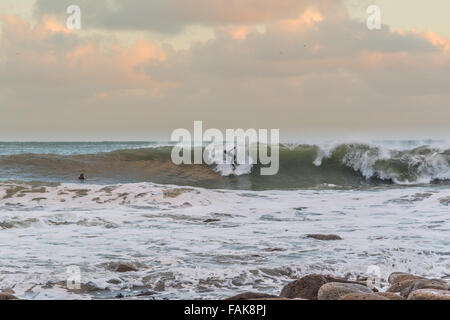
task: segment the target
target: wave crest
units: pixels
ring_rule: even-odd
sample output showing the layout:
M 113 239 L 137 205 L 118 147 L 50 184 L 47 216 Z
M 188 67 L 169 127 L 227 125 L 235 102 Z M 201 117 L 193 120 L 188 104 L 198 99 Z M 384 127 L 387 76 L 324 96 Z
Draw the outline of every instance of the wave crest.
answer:
M 175 165 L 171 160 L 172 146 L 119 150 L 103 153 L 71 155 L 41 154 L 0 155 L 0 174 L 3 180 L 59 182 L 73 182 L 80 172 L 85 172 L 90 183 L 126 183 L 149 182 L 179 185 L 187 185 L 218 189 L 241 189 L 256 190 L 310 188 L 319 186 L 334 185 L 346 187 L 357 187 L 391 183 L 408 185 L 413 184 L 448 183 L 450 179 L 450 150 L 429 145 L 425 145 L 408 149 L 394 148 L 373 144 L 361 143 L 344 143 L 325 146 L 312 145 L 280 146 L 280 170 L 276 176 L 259 176 L 261 165 L 252 161 L 242 170 L 231 175 L 232 171 L 231 164 L 222 164 L 213 157 L 210 165 Z M 224 156 L 219 151 L 218 156 Z
M 375 146 L 356 144 L 346 144 L 336 147 L 328 157 L 334 159 L 339 160 L 343 164 L 362 174 L 367 179 L 372 179 L 374 178 L 386 181 L 391 181 L 398 184 L 415 184 L 430 183 L 437 180 L 446 180 L 450 179 L 450 168 L 449 163 L 450 155 L 448 150 L 444 151 L 439 149 L 426 146 L 422 146 L 411 150 L 392 150 L 379 146 Z M 316 158 L 315 162 L 318 162 Z

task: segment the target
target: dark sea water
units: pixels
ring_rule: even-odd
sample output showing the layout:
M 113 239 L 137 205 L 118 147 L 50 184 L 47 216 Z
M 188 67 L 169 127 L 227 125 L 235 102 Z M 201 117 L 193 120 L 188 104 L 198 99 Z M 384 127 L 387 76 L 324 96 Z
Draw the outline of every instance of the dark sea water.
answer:
M 258 163 L 236 176 L 227 174 L 218 164 L 206 165 L 187 165 L 177 166 L 171 160 L 172 145 L 165 143 L 148 142 L 42 143 L 0 143 L 0 176 L 2 180 L 33 181 L 67 183 L 73 182 L 81 171 L 90 177 L 89 181 L 97 184 L 150 182 L 165 184 L 185 185 L 213 189 L 268 190 L 286 190 L 325 187 L 329 185 L 354 188 L 387 185 L 448 184 L 450 177 L 450 150 L 445 142 L 433 141 L 422 142 L 406 141 L 395 145 L 391 142 L 379 143 L 339 143 L 324 145 L 310 145 L 306 144 L 282 145 L 280 149 L 280 169 L 277 175 L 261 177 Z

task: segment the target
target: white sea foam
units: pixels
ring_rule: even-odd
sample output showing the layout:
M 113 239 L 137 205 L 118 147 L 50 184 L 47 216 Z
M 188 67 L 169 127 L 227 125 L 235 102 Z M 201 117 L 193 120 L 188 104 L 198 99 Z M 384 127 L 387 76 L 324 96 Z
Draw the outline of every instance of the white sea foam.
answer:
M 234 175 L 238 176 L 250 174 L 254 163 L 254 161 L 250 155 L 250 153 L 245 146 L 241 147 L 246 151 L 245 158 L 242 164 L 235 164 L 236 167 L 233 166 L 236 149 L 234 149 L 235 145 L 230 143 L 224 144 L 213 144 L 209 145 L 206 149 L 207 158 L 209 163 L 213 164 L 214 170 L 222 176 L 227 176 Z M 226 151 L 225 158 L 224 155 L 224 151 Z
M 443 187 L 417 187 L 362 190 L 354 191 L 332 190 L 264 191 L 231 191 L 165 186 L 145 183 L 104 186 L 84 184 L 64 184 L 57 186 L 33 186 L 3 182 L 0 186 L 0 272 L 0 288 L 14 288 L 17 296 L 30 299 L 113 297 L 119 292 L 134 297 L 144 289 L 153 291 L 156 298 L 221 298 L 240 292 L 251 290 L 278 294 L 282 286 L 295 277 L 310 273 L 330 273 L 335 275 L 364 274 L 369 265 L 379 265 L 384 278 L 392 271 L 407 271 L 426 276 L 440 278 L 449 273 L 450 209 L 446 200 L 450 198 L 450 189 Z M 71 265 L 80 266 L 83 291 L 76 293 L 65 290 L 66 268 Z M 139 271 L 119 273 L 104 266 L 112 262 L 134 263 Z M 310 233 L 339 234 L 344 241 L 322 242 L 304 237 Z
M 435 180 L 450 180 L 450 164 L 448 155 L 444 154 L 448 148 L 448 143 L 440 144 L 436 143 L 431 145 L 426 145 L 426 152 L 420 152 L 420 149 L 411 149 L 413 146 L 417 148 L 421 145 L 417 142 L 400 144 L 398 142 L 392 145 L 388 143 L 380 144 L 373 144 L 347 143 L 344 145 L 336 143 L 323 144 L 318 147 L 316 159 L 312 163 L 318 167 L 322 165 L 324 159 L 332 157 L 334 152 L 340 147 L 347 146 L 347 151 L 340 161 L 345 165 L 362 174 L 366 179 L 377 178 L 384 180 L 391 180 L 397 184 L 403 185 L 422 184 L 427 184 Z M 399 169 L 395 166 L 402 166 L 407 168 Z M 383 162 L 388 163 L 388 165 L 383 165 Z

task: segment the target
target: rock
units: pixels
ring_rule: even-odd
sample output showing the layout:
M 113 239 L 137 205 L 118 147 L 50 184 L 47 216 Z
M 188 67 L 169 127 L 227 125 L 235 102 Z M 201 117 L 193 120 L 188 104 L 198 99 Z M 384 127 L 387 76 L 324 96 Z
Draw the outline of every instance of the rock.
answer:
M 379 292 L 375 294 L 386 298 L 390 300 L 405 300 L 405 298 L 404 298 L 398 294 L 390 292 Z
M 406 280 L 399 282 L 398 282 L 392 285 L 388 288 L 387 292 L 394 293 L 399 293 L 405 289 L 406 288 L 410 287 L 414 282 L 418 280 L 419 279 L 408 279 L 410 280 Z
M 200 193 L 194 189 L 188 188 L 174 188 L 172 189 L 168 189 L 163 191 L 164 198 L 175 198 L 179 196 L 184 193 L 191 192 L 198 193 L 196 194 Z
M 268 248 L 264 249 L 264 251 L 269 252 L 278 252 L 285 251 L 285 249 L 279 248 Z
M 141 291 L 139 294 L 135 295 L 139 297 L 144 296 L 151 296 L 156 294 L 156 292 L 155 291 L 145 290 L 147 291 Z
M 422 289 L 429 289 L 444 290 L 448 290 L 449 286 L 447 282 L 443 280 L 435 279 L 418 279 L 413 282 L 410 286 L 401 291 L 401 295 L 405 298 L 409 296 L 411 292 Z
M 57 285 L 67 289 L 70 292 L 86 293 L 90 293 L 95 292 L 103 290 L 96 285 L 96 284 L 91 281 L 86 283 L 80 283 L 78 287 L 67 288 L 67 281 L 58 281 L 58 282 L 54 284 L 48 283 L 45 285 L 49 288 L 53 287 L 53 285 Z
M 380 295 L 372 293 L 349 293 L 339 298 L 339 300 L 391 300 L 386 297 L 384 297 Z
M 138 271 L 138 270 L 136 266 L 130 263 L 118 263 L 112 262 L 107 264 L 107 268 L 112 271 L 122 273 L 134 271 Z
M 207 219 L 202 222 L 204 223 L 210 223 L 222 221 L 219 219 Z
M 450 291 L 446 290 L 426 289 L 420 289 L 418 290 L 412 291 L 408 297 L 408 300 L 450 300 Z
M 450 205 L 450 197 L 445 197 L 447 198 L 440 198 L 439 200 L 442 205 L 446 205 L 446 206 Z
M 116 285 L 121 283 L 121 280 L 117 279 L 111 279 L 107 281 L 107 283 L 112 284 L 116 284 Z
M 16 292 L 12 289 L 5 289 L 1 291 L 0 292 L 0 293 L 4 293 L 13 294 Z
M 368 282 L 366 281 L 370 278 L 369 277 L 360 275 L 357 275 L 356 280 L 360 282 Z
M 138 271 L 137 269 L 132 266 L 124 264 L 120 264 L 115 271 L 121 273 L 133 271 Z
M 307 238 L 312 238 L 318 240 L 326 241 L 339 240 L 343 240 L 340 236 L 331 234 L 330 235 L 320 234 L 309 234 L 308 233 Z
M 349 283 L 353 283 L 360 284 L 360 283 L 349 281 L 345 279 L 335 278 L 331 276 L 327 275 L 312 274 L 305 276 L 300 279 L 291 282 L 284 287 L 281 292 L 280 297 L 290 298 L 291 299 L 296 298 L 300 298 L 310 300 L 317 300 L 318 292 L 321 286 L 325 284 L 330 282 Z
M 274 299 L 280 298 L 280 297 L 273 295 L 261 293 L 248 292 L 244 292 L 246 293 L 239 294 L 229 298 L 223 299 L 226 300 L 251 300 L 270 299 Z
M 392 272 L 388 278 L 388 282 L 392 285 L 406 280 L 417 279 L 423 279 L 423 277 L 418 276 L 407 273 L 397 272 Z
M 319 289 L 318 294 L 318 300 L 337 300 L 342 297 L 348 294 L 353 293 L 373 293 L 373 291 L 367 287 L 359 284 L 347 283 L 332 282 L 325 284 Z
M 278 300 L 284 301 L 282 300 L 289 301 L 300 300 L 307 301 L 307 299 L 303 299 L 299 298 L 292 299 L 280 297 L 275 297 L 273 298 L 266 298 L 252 299 L 250 300 L 259 301 L 280 301 Z
M 312 300 L 317 300 L 317 294 L 321 286 L 331 281 L 327 276 L 312 274 L 314 275 L 308 275 L 292 282 L 286 285 L 282 290 L 280 296 L 286 298 L 302 298 Z
M 1 292 L 0 295 L 0 301 L 3 300 L 19 300 L 19 299 L 10 293 L 6 292 Z

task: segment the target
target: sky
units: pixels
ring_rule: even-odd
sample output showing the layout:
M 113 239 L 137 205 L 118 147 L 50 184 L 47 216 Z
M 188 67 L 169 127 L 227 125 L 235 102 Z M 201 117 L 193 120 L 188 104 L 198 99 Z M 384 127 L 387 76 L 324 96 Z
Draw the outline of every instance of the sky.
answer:
M 1 0 L 0 8 L 0 141 L 21 140 L 169 140 L 171 132 L 178 128 L 192 129 L 194 120 L 202 120 L 205 128 L 280 129 L 282 138 L 299 137 L 448 138 L 450 133 L 450 1 L 446 0 L 283 0 L 151 0 Z M 76 4 L 81 8 L 81 30 L 67 29 L 67 6 Z M 381 16 L 381 30 L 368 30 L 366 22 L 369 16 L 366 10 L 369 5 L 379 5 Z

